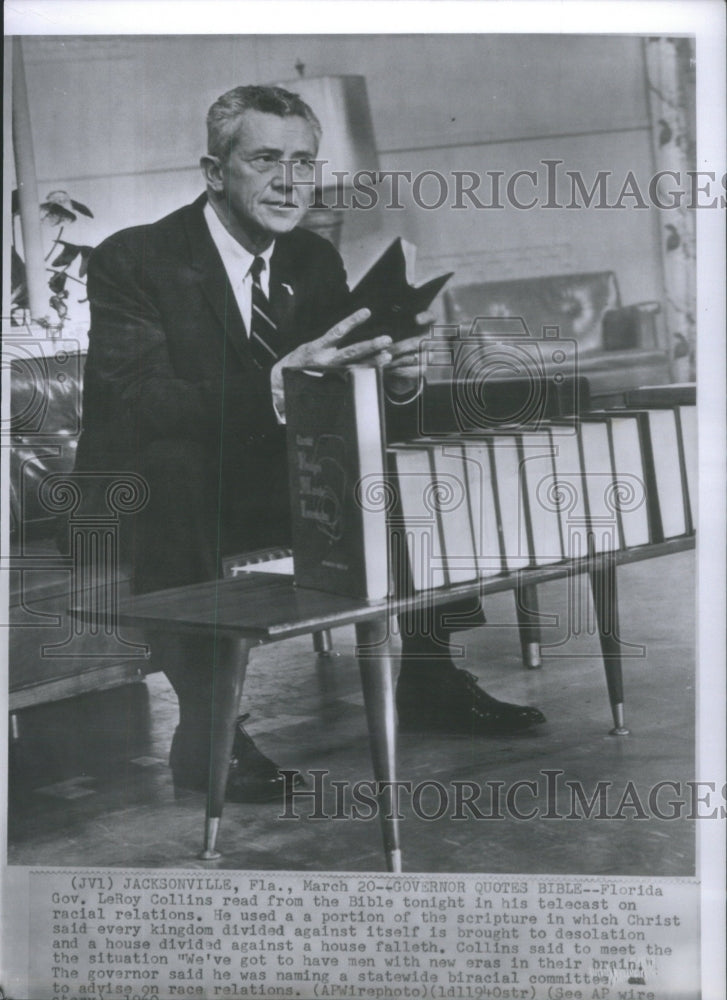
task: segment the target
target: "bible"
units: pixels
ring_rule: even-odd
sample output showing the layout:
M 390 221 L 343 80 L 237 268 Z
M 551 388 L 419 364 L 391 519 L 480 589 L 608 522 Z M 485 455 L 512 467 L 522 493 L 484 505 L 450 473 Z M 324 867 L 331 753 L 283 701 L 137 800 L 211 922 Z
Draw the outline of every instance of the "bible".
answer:
M 360 280 L 350 293 L 346 308 L 340 319 L 364 307 L 371 311 L 371 317 L 336 344 L 339 348 L 368 340 L 380 335 L 389 335 L 395 343 L 422 332 L 416 325 L 415 319 L 418 314 L 428 309 L 435 297 L 455 272 L 450 272 L 418 285 L 412 284 L 415 247 L 398 237 L 385 251 Z
M 352 366 L 326 369 L 288 369 L 284 371 L 288 463 L 291 504 L 295 583 L 299 586 L 373 601 L 385 598 L 389 593 L 387 501 L 378 371 L 373 367 Z

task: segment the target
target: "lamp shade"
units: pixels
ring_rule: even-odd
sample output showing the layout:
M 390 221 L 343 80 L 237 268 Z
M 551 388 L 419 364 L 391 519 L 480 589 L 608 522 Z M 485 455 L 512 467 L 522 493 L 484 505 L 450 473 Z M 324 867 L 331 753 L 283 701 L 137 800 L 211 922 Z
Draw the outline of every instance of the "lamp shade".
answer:
M 322 136 L 318 156 L 324 162 L 321 173 L 323 189 L 341 187 L 341 180 L 332 176 L 332 171 L 344 171 L 343 187 L 349 187 L 351 175 L 360 170 L 378 170 L 378 161 L 366 85 L 365 77 L 358 75 L 304 77 L 276 84 L 297 94 L 309 105 L 320 121 L 322 128 Z

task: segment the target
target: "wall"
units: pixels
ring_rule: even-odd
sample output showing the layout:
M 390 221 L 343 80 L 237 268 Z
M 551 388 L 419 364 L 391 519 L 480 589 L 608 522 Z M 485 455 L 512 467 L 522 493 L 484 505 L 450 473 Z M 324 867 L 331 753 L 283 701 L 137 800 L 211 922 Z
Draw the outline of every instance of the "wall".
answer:
M 613 171 L 612 201 L 630 169 L 642 181 L 653 173 L 640 38 L 622 36 L 311 36 L 201 36 L 26 38 L 25 53 L 40 193 L 62 187 L 92 208 L 97 218 L 68 230 L 68 239 L 94 244 L 117 228 L 158 218 L 203 190 L 196 162 L 204 147 L 204 115 L 213 98 L 237 83 L 291 79 L 296 61 L 304 63 L 307 76 L 355 72 L 366 77 L 381 169 L 437 170 L 450 179 L 452 171 L 538 171 L 540 198 L 544 197 L 544 159 L 563 159 L 562 169 L 582 170 L 589 188 L 599 170 Z M 452 209 L 450 200 L 436 211 L 419 208 L 406 196 L 404 211 L 354 211 L 346 221 L 342 250 L 354 280 L 375 251 L 399 232 L 418 245 L 422 277 L 445 266 L 457 268 L 458 280 L 512 277 L 593 269 L 615 269 L 625 302 L 663 298 L 655 210 L 619 209 Z M 531 194 L 526 180 L 518 189 L 524 199 Z M 423 187 L 423 197 L 434 198 L 435 187 Z M 560 186 L 558 200 L 568 202 L 567 188 Z

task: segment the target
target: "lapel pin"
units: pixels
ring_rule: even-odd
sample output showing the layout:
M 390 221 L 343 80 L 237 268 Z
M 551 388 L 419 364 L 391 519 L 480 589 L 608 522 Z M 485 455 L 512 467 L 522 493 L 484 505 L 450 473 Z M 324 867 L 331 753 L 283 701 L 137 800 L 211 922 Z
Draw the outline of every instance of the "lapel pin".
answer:
M 289 284 L 281 282 L 281 287 L 286 290 L 288 294 L 292 296 L 294 294 L 292 288 Z

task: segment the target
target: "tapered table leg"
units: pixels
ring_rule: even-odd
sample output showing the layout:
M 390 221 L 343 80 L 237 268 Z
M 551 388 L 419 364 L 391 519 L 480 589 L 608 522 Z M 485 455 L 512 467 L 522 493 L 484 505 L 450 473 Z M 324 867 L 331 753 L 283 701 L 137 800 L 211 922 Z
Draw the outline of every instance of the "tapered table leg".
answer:
M 356 625 L 357 649 L 375 779 L 380 790 L 377 796 L 388 872 L 401 872 L 401 854 L 395 792 L 393 786 L 396 779 L 396 725 L 389 623 L 387 617 Z
M 330 655 L 333 647 L 332 644 L 331 629 L 324 629 L 313 633 L 313 650 L 320 655 Z
M 214 666 L 214 682 L 210 745 L 210 768 L 203 849 L 199 856 L 203 860 L 217 860 L 221 855 L 216 849 L 217 834 L 224 804 L 225 792 L 236 722 L 251 645 L 249 641 L 243 638 L 226 636 L 218 638 L 216 647 L 217 657 Z
M 530 669 L 538 669 L 542 667 L 540 621 L 538 605 L 537 588 L 535 584 L 526 584 L 519 581 L 516 590 L 516 610 L 524 666 Z
M 610 731 L 611 735 L 628 735 L 629 731 L 624 724 L 624 700 L 618 605 L 616 563 L 611 554 L 593 556 L 590 561 L 589 572 L 609 697 L 615 727 Z

